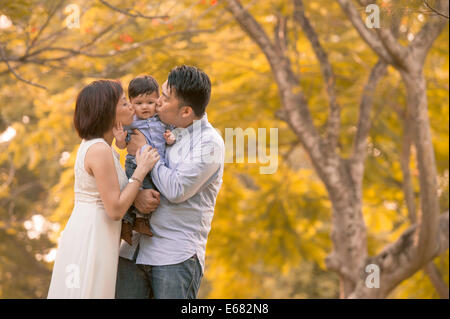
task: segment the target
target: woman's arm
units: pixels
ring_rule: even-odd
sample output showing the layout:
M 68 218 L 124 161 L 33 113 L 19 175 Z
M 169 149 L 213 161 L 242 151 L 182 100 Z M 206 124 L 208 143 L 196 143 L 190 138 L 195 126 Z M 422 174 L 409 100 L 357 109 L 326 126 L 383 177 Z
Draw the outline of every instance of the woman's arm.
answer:
M 85 169 L 95 178 L 97 186 L 107 214 L 112 220 L 120 220 L 125 214 L 128 209 L 132 204 L 142 183 L 136 182 L 129 183 L 121 192 L 119 186 L 117 173 L 115 168 L 113 156 L 110 147 L 102 143 L 96 143 L 89 148 L 86 154 L 85 161 Z M 139 162 L 142 160 L 142 165 L 138 165 L 133 176 L 141 181 L 156 162 L 159 156 L 155 150 L 150 150 L 146 149 L 142 153 L 138 152 Z

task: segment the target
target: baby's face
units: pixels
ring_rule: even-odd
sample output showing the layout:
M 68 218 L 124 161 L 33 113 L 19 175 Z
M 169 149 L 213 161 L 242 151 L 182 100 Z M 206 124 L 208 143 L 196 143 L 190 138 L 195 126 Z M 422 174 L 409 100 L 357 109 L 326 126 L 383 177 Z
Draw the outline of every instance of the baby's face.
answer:
M 159 97 L 159 93 L 156 91 L 149 94 L 144 94 L 138 95 L 138 96 L 131 99 L 131 102 L 134 108 L 135 112 L 137 116 L 138 117 L 142 119 L 147 119 L 153 117 L 156 113 L 156 101 L 157 101 Z

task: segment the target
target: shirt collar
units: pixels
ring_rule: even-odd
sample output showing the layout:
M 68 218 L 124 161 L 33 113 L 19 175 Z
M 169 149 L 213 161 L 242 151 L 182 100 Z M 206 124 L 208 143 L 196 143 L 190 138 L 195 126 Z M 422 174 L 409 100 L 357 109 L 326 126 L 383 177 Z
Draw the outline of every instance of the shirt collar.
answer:
M 178 127 L 172 130 L 172 134 L 173 132 L 177 138 L 187 135 L 190 136 L 192 133 L 194 129 L 194 123 L 192 123 L 192 124 L 185 128 Z M 195 122 L 198 121 L 200 121 L 200 125 L 203 126 L 208 122 L 207 116 L 206 112 L 203 117 L 199 120 L 195 120 Z
M 155 120 L 159 120 L 159 117 L 157 113 L 155 113 L 155 115 L 147 119 L 143 119 L 139 118 L 135 113 L 133 116 L 133 120 L 136 121 L 145 121 L 150 120 L 154 121 Z
M 186 130 L 189 134 L 193 132 L 194 127 L 194 123 L 198 121 L 200 121 L 200 125 L 204 126 L 203 125 L 208 122 L 207 116 L 206 112 L 200 120 L 194 120 L 194 122 L 192 124 L 185 128 L 182 128 L 180 131 L 182 132 Z

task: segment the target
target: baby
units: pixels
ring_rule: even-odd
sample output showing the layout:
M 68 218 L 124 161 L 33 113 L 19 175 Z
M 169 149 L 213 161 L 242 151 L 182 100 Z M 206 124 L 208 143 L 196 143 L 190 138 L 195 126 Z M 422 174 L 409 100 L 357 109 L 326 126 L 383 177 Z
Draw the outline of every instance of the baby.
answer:
M 157 81 L 151 76 L 145 75 L 134 78 L 130 83 L 128 89 L 128 96 L 135 110 L 135 116 L 134 120 L 130 126 L 125 127 L 126 131 L 119 125 L 119 130 L 114 130 L 114 134 L 116 141 L 116 146 L 121 149 L 126 148 L 134 129 L 138 129 L 145 137 L 148 144 L 157 150 L 160 156 L 160 160 L 164 162 L 166 145 L 173 145 L 176 139 L 174 135 L 171 131 L 174 127 L 166 125 L 161 122 L 156 112 L 156 103 L 159 97 L 159 87 Z M 142 214 L 132 205 L 125 215 L 122 221 L 122 225 L 121 238 L 125 240 L 128 244 L 132 245 L 132 230 L 152 237 L 149 220 L 151 216 Z M 135 155 L 127 154 L 125 164 L 125 169 L 128 179 L 132 176 L 136 167 Z M 152 180 L 150 171 L 143 181 L 143 189 L 157 189 Z

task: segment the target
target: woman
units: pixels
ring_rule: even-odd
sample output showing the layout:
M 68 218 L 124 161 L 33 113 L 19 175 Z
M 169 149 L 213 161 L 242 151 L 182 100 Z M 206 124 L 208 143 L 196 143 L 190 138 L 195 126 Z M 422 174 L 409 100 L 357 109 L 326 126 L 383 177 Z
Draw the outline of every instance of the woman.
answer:
M 130 125 L 133 119 L 134 111 L 127 100 L 119 82 L 108 80 L 101 80 L 93 82 L 81 90 L 77 98 L 74 119 L 74 125 L 79 135 L 83 140 L 78 150 L 75 166 L 75 204 L 69 220 L 60 239 L 49 290 L 48 298 L 114 298 L 120 239 L 121 219 L 132 204 L 139 190 L 143 179 L 159 159 L 157 151 L 148 147 L 143 149 L 136 156 L 137 167 L 132 177 L 128 179 L 119 162 L 119 155 L 111 146 L 113 139 L 113 132 L 123 125 Z

